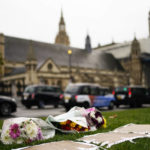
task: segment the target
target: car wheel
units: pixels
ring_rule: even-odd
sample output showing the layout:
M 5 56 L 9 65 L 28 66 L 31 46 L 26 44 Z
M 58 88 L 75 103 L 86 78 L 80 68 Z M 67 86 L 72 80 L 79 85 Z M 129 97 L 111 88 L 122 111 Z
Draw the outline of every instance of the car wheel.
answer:
M 137 103 L 137 107 L 140 107 L 141 109 L 142 105 L 140 102 L 138 105 Z
M 71 107 L 69 106 L 65 106 L 65 108 L 66 112 L 70 110 Z
M 56 104 L 55 103 L 54 108 L 58 108 L 58 104 Z
M 24 106 L 28 109 L 30 109 L 32 107 L 29 105 Z
M 114 103 L 111 101 L 108 108 L 109 108 L 109 110 L 115 109 L 114 108 Z
M 1 103 L 0 112 L 1 114 L 5 116 L 12 114 L 11 113 L 11 109 L 12 111 L 11 105 L 8 103 L 3 103 L 2 105 Z
M 119 104 L 116 104 L 116 107 L 119 108 Z
M 38 108 L 44 108 L 45 105 L 43 100 L 39 100 L 38 103 Z
M 84 102 L 83 105 L 84 108 L 89 108 L 89 106 L 90 106 L 88 102 Z
M 133 108 L 137 106 L 136 101 L 134 100 L 132 100 L 129 105 L 130 105 L 130 108 Z
M 142 104 L 139 100 L 137 103 L 137 107 L 142 107 Z

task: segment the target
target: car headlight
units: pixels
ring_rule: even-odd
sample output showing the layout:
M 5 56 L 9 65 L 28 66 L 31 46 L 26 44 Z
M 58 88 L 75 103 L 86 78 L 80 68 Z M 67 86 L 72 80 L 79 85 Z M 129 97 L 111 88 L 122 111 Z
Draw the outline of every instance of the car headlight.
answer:
M 12 101 L 16 102 L 15 98 L 12 98 Z

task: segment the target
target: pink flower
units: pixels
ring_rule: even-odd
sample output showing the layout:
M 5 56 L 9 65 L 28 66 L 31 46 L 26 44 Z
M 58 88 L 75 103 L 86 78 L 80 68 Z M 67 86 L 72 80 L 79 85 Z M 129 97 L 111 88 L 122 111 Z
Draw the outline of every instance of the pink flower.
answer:
M 43 139 L 43 137 L 40 127 L 38 130 L 37 140 L 39 140 Z
M 15 139 L 20 136 L 21 133 L 19 129 L 19 125 L 18 124 L 14 124 L 10 126 L 10 130 L 9 135 L 10 133 L 11 138 Z
M 89 113 L 96 110 L 95 109 L 94 107 L 90 108 L 85 110 Z

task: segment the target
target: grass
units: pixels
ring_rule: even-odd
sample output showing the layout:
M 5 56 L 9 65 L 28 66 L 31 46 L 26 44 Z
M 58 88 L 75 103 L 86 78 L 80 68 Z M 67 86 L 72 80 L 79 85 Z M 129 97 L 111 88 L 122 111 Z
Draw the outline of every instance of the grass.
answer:
M 110 131 L 118 127 L 122 126 L 126 124 L 132 123 L 141 124 L 150 124 L 150 108 L 141 108 L 137 109 L 132 109 L 121 111 L 102 112 L 103 116 L 105 116 L 105 117 L 107 121 L 107 128 L 105 129 L 100 129 L 96 131 L 92 132 L 83 133 L 75 134 L 65 134 L 58 132 L 57 131 L 55 137 L 50 139 L 36 142 L 34 142 L 28 145 L 34 145 L 48 142 L 64 140 L 75 140 L 85 135 L 88 135 L 97 133 Z M 145 150 L 149 149 L 150 145 L 150 138 L 143 138 L 134 140 L 136 142 L 134 143 L 126 142 L 112 146 L 109 150 L 126 150 L 124 149 L 131 150 L 135 150 L 133 149 L 140 150 Z M 26 144 L 14 145 L 16 144 L 10 145 L 3 145 L 0 141 L 0 150 L 9 150 L 13 148 L 17 148 L 27 146 Z M 2 127 L 2 123 L 4 122 L 0 120 L 0 128 Z M 110 116 L 114 116 L 114 118 L 110 118 Z

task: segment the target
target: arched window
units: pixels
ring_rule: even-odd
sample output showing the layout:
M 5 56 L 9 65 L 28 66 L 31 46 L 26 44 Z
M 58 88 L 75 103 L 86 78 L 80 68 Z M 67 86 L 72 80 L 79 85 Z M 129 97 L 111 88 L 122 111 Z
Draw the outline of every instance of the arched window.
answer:
M 51 71 L 53 67 L 53 66 L 50 62 L 47 66 L 48 70 Z

